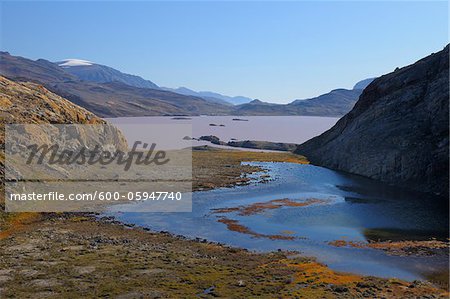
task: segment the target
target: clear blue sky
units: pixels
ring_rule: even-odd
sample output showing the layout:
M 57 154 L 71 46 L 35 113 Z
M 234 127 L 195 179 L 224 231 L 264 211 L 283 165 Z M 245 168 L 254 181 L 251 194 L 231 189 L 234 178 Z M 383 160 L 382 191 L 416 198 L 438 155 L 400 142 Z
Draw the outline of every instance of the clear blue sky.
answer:
M 41 58 L 56 61 L 68 58 L 80 58 L 111 66 L 125 72 L 139 75 L 162 86 L 173 87 L 184 86 L 197 90 L 210 90 L 229 95 L 242 95 L 274 102 L 287 102 L 295 99 L 312 97 L 339 87 L 350 88 L 359 80 L 393 71 L 398 66 L 404 66 L 443 48 L 448 41 L 448 2 L 365 2 L 257 2 L 253 1 L 243 2 L 79 2 L 3 2 L 1 9 L 1 49 L 14 54 L 34 59 Z

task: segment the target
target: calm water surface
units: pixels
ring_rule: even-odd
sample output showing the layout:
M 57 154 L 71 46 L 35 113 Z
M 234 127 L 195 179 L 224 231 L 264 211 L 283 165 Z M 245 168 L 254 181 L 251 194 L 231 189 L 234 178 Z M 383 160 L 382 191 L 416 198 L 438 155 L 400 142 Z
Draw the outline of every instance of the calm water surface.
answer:
M 245 117 L 229 116 L 203 116 L 199 117 L 189 117 L 190 119 L 175 120 L 173 117 L 129 117 L 106 119 L 120 128 L 122 126 L 126 134 L 126 125 L 135 124 L 192 124 L 192 137 L 198 138 L 202 136 L 213 135 L 217 136 L 223 141 L 227 142 L 233 139 L 240 140 L 247 140 L 266 141 L 290 143 L 302 143 L 315 136 L 319 135 L 330 128 L 337 122 L 338 118 L 324 117 L 290 116 L 249 116 Z M 195 142 L 194 145 L 210 144 L 204 142 Z M 244 119 L 248 121 L 233 121 L 234 118 Z M 185 135 L 173 136 L 178 139 L 182 139 Z M 217 126 L 210 126 L 214 124 Z
M 272 180 L 266 183 L 253 183 L 249 185 L 193 193 L 193 213 L 141 213 L 137 212 L 118 213 L 112 210 L 107 213 L 126 223 L 132 223 L 159 231 L 166 231 L 194 238 L 201 238 L 258 251 L 268 251 L 281 249 L 298 251 L 307 256 L 313 256 L 333 269 L 343 271 L 383 277 L 396 277 L 407 280 L 424 279 L 436 273 L 448 269 L 448 256 L 391 256 L 379 250 L 363 248 L 335 247 L 327 244 L 335 240 L 360 241 L 394 239 L 413 239 L 426 240 L 432 237 L 445 239 L 448 235 L 448 202 L 444 202 L 439 198 L 389 187 L 371 180 L 334 171 L 320 167 L 287 163 L 248 163 L 260 166 L 268 170 Z M 323 202 L 307 206 L 287 207 L 266 210 L 258 214 L 243 216 L 235 212 L 223 214 L 214 213 L 214 209 L 236 207 L 286 198 L 300 202 L 313 198 L 323 200 Z M 292 133 L 271 141 L 298 142 L 315 132 L 321 131 L 332 125 L 336 120 L 325 119 L 320 128 L 309 128 L 304 132 L 296 126 L 295 122 L 307 123 L 321 121 L 314 118 L 303 120 L 287 117 L 273 126 L 284 126 Z M 222 215 L 231 219 L 259 234 L 294 236 L 292 240 L 275 240 L 228 230 L 226 225 L 218 221 Z M 273 137 L 265 138 L 252 128 L 251 132 L 223 131 L 221 137 L 230 136 L 241 138 L 268 140 Z M 204 122 L 225 123 L 225 128 L 231 128 L 224 118 L 219 117 Z M 139 211 L 144 202 L 133 205 L 134 211 Z M 201 125 L 202 130 L 216 130 L 206 126 Z M 302 135 L 291 139 L 290 135 Z M 258 122 L 264 123 L 263 117 Z

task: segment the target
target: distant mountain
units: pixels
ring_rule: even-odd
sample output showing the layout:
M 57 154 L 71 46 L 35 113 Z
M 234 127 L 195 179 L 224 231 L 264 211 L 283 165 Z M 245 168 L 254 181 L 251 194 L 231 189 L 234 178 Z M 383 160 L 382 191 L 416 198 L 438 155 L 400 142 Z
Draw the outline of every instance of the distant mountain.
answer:
M 1 74 L 17 81 L 30 81 L 39 83 L 46 82 L 59 82 L 74 81 L 78 80 L 76 77 L 68 73 L 63 69 L 51 62 L 43 59 L 39 59 L 35 61 L 27 59 L 22 57 L 10 55 L 8 52 L 0 52 L 0 72 Z
M 256 100 L 246 104 L 236 106 L 235 111 L 235 115 L 298 115 L 321 116 L 341 116 L 351 110 L 361 94 L 363 90 L 358 88 L 350 90 L 344 89 L 337 89 L 314 98 L 300 100 L 296 100 L 288 104 L 274 104 L 263 102 Z M 369 81 L 374 79 L 368 79 L 358 82 L 355 86 L 361 87 L 365 84 L 370 83 Z
M 183 95 L 172 92 L 155 89 L 134 87 L 121 82 L 98 83 L 81 80 L 76 76 L 67 72 L 67 65 L 62 67 L 51 62 L 41 59 L 34 61 L 21 57 L 13 56 L 6 52 L 0 52 L 0 74 L 15 81 L 29 81 L 42 84 L 51 91 L 103 117 L 173 115 L 230 114 L 230 107 L 208 101 L 202 98 Z
M 364 89 L 373 81 L 377 78 L 367 78 L 369 79 L 362 80 L 356 83 L 353 88 L 354 90 L 357 89 L 363 90 Z
M 207 91 L 196 91 L 189 89 L 185 87 L 180 87 L 175 89 L 162 87 L 164 88 L 161 89 L 168 90 L 185 95 L 189 95 L 201 97 L 208 100 L 214 101 L 220 103 L 226 103 L 234 105 L 238 105 L 248 103 L 252 101 L 252 99 L 247 97 L 241 96 L 233 96 L 235 97 L 227 96 L 218 93 Z
M 98 83 L 120 82 L 135 87 L 156 89 L 160 88 L 156 84 L 148 80 L 146 80 L 138 76 L 123 73 L 113 68 L 107 66 L 94 63 L 89 61 L 76 59 L 68 59 L 55 63 L 69 73 L 81 80 Z
M 439 194 L 447 201 L 449 193 L 449 45 L 443 50 L 424 58 L 415 63 L 375 79 L 364 91 L 353 109 L 336 123 L 331 129 L 299 146 L 295 152 L 306 156 L 312 163 L 326 167 L 364 176 L 391 184 L 421 191 Z
M 350 111 L 358 99 L 362 92 L 362 89 L 354 89 L 350 90 L 346 89 L 336 89 L 327 93 L 314 98 L 303 100 L 297 100 L 287 105 L 292 106 L 301 111 L 305 115 L 328 115 L 341 116 Z
M 249 102 L 253 99 L 239 96 L 231 97 L 212 92 L 204 91 L 197 92 L 185 87 L 175 88 L 177 89 L 160 87 L 154 83 L 139 76 L 123 73 L 113 68 L 95 63 L 90 61 L 78 59 L 68 59 L 55 63 L 66 71 L 81 80 L 90 82 L 101 83 L 120 82 L 132 86 L 141 88 L 160 89 L 173 92 L 184 95 L 199 97 L 214 103 L 225 105 L 234 105 Z

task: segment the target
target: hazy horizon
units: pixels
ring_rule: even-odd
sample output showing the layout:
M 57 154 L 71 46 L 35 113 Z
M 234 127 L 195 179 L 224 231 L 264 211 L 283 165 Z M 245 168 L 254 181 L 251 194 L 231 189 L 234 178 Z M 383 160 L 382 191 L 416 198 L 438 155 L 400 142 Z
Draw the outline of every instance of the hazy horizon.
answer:
M 284 103 L 317 96 L 337 88 L 352 88 L 355 83 L 366 78 L 376 77 L 412 63 L 443 48 L 448 42 L 448 2 L 155 2 L 1 2 L 2 19 L 0 48 L 13 54 L 33 59 L 41 58 L 56 61 L 72 58 L 87 60 L 150 80 L 160 86 L 173 88 L 184 87 L 198 91 L 211 91 L 230 96 L 244 96 L 269 102 Z

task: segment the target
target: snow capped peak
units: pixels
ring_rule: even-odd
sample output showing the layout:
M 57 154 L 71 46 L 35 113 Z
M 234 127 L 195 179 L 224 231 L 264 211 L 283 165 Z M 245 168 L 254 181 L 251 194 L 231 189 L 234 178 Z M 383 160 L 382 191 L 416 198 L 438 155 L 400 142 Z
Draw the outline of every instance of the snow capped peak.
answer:
M 67 59 L 58 63 L 59 66 L 64 67 L 81 66 L 87 66 L 92 65 L 95 63 L 86 60 L 76 59 Z

